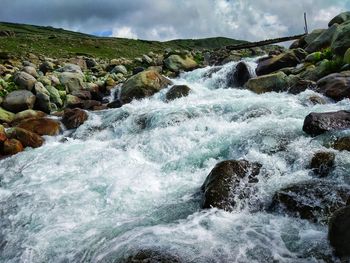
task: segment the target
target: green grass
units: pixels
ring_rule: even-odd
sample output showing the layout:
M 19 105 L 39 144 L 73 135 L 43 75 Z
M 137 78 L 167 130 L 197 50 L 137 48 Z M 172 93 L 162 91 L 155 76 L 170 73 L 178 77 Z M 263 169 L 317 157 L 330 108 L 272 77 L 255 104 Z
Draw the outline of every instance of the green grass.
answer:
M 191 50 L 216 49 L 228 45 L 240 44 L 247 41 L 236 40 L 222 37 L 201 39 L 195 40 L 190 39 L 186 40 L 174 40 L 165 42 L 137 40 L 117 38 L 99 37 L 71 31 L 49 27 L 9 23 L 0 23 L 0 30 L 9 30 L 15 33 L 15 37 L 4 37 L 0 38 L 0 51 L 9 53 L 16 56 L 20 56 L 29 52 L 34 54 L 47 56 L 56 58 L 67 57 L 78 55 L 83 55 L 105 59 L 109 59 L 121 57 L 130 58 L 134 58 L 146 54 L 151 51 L 156 52 L 163 52 L 166 48 Z

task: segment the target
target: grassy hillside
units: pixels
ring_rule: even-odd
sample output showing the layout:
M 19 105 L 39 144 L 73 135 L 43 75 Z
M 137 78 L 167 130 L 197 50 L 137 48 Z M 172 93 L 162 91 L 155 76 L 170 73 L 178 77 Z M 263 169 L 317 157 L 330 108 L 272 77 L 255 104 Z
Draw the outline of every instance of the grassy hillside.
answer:
M 166 42 L 151 41 L 116 38 L 100 37 L 49 27 L 9 23 L 3 23 L 0 23 L 0 31 L 6 30 L 14 32 L 15 36 L 11 37 L 0 37 L 0 51 L 7 52 L 16 55 L 20 55 L 30 52 L 35 54 L 39 54 L 52 57 L 66 57 L 74 55 L 84 55 L 103 58 L 113 58 L 120 57 L 133 58 L 152 51 L 157 52 L 162 51 L 166 48 L 179 49 L 214 49 L 229 45 L 239 44 L 246 41 L 236 40 L 222 37 L 193 40 L 174 40 Z

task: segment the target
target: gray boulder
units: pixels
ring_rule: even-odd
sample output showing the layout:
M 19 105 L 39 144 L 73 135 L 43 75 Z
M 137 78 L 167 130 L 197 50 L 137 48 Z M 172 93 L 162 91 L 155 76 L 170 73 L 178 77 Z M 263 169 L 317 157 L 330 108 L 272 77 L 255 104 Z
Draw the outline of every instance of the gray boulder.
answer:
M 330 46 L 331 43 L 339 25 L 337 24 L 335 24 L 326 30 L 310 43 L 305 49 L 306 52 L 311 53 L 317 51 L 319 51 Z
M 350 205 L 345 207 L 341 208 L 334 213 L 331 218 L 329 223 L 329 227 L 328 236 L 330 243 L 333 247 L 337 256 L 341 257 L 344 260 L 341 262 L 349 262 L 350 258 Z
M 6 96 L 2 105 L 4 109 L 8 110 L 8 111 L 16 113 L 22 111 L 29 109 L 33 109 L 35 102 L 36 98 L 34 94 L 32 92 L 25 90 L 17 90 L 10 93 Z
M 350 48 L 350 21 L 348 21 L 338 26 L 333 38 L 333 40 L 331 44 L 331 48 L 334 52 L 336 54 L 340 56 L 344 56 L 345 53 L 348 48 Z
M 23 71 L 15 74 L 14 79 L 14 83 L 18 85 L 20 88 L 28 90 L 32 90 L 34 86 L 37 81 L 34 77 L 26 72 L 24 72 Z
M 335 24 L 341 24 L 349 20 L 350 20 L 350 12 L 348 11 L 346 12 L 344 12 L 336 16 L 329 22 L 328 26 L 330 27 Z
M 326 96 L 338 101 L 342 100 L 346 98 L 350 98 L 350 71 L 343 71 L 345 72 L 335 73 L 331 74 L 325 77 L 324 77 L 317 82 L 317 91 L 325 95 Z

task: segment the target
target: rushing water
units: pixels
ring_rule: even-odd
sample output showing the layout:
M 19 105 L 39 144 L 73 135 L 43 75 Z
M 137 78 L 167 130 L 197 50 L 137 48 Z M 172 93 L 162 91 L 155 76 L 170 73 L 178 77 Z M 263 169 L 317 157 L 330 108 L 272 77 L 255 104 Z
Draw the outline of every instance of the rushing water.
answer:
M 186 262 L 319 262 L 332 252 L 327 242 L 327 227 L 283 215 L 263 212 L 270 202 L 275 191 L 291 183 L 307 180 L 312 177 L 307 167 L 313 153 L 324 148 L 322 138 L 313 139 L 302 132 L 303 118 L 311 111 L 328 111 L 345 109 L 348 101 L 324 105 L 313 105 L 308 98 L 317 94 L 309 90 L 298 95 L 270 93 L 258 95 L 246 90 L 226 87 L 225 76 L 234 69 L 236 63 L 229 63 L 217 72 L 210 75 L 210 68 L 201 69 L 185 74 L 173 81 L 177 84 L 187 84 L 192 90 L 190 96 L 166 103 L 164 97 L 166 89 L 148 99 L 133 102 L 121 108 L 89 113 L 89 120 L 70 135 L 68 130 L 61 136 L 46 138 L 46 145 L 37 149 L 28 149 L 24 152 L 0 162 L 0 262 L 119 262 L 141 249 L 161 250 L 179 256 Z M 204 211 L 200 210 L 200 199 L 199 188 L 214 165 L 221 160 L 242 158 L 261 163 L 263 167 L 259 180 L 248 200 L 241 200 L 236 209 L 231 213 L 213 209 Z M 336 153 L 337 168 L 330 177 L 332 181 L 349 182 L 346 171 L 350 164 L 350 157 L 344 153 Z M 251 68 L 255 67 L 254 62 L 249 62 Z

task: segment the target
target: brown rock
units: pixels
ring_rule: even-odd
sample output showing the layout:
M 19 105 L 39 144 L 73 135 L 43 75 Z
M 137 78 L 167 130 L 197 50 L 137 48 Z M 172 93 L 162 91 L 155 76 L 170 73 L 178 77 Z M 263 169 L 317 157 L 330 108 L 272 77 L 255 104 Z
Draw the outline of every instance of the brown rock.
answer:
M 45 118 L 39 118 L 35 119 L 31 118 L 32 119 L 26 119 L 20 122 L 18 126 L 19 127 L 38 134 L 41 135 L 49 135 L 53 136 L 58 134 L 60 129 L 60 123 L 56 121 L 51 119 Z
M 67 129 L 73 129 L 77 128 L 81 125 L 87 120 L 88 116 L 88 114 L 84 111 L 80 109 L 76 108 L 77 109 L 66 109 L 64 112 L 63 118 L 62 119 L 62 123 L 65 125 Z
M 335 155 L 334 153 L 330 152 L 317 152 L 313 157 L 311 161 L 311 167 L 315 173 L 322 177 L 327 176 L 332 168 L 334 167 Z
M 21 128 L 15 127 L 10 129 L 7 132 L 7 136 L 12 139 L 15 139 L 21 142 L 23 146 L 28 147 L 36 148 L 40 147 L 44 143 L 44 139 L 40 136 L 37 134 Z
M 23 146 L 20 141 L 19 141 L 15 139 L 8 139 L 10 140 L 6 140 L 3 145 L 3 151 L 2 151 L 4 155 L 14 155 L 18 153 L 23 151 L 24 150 Z

